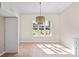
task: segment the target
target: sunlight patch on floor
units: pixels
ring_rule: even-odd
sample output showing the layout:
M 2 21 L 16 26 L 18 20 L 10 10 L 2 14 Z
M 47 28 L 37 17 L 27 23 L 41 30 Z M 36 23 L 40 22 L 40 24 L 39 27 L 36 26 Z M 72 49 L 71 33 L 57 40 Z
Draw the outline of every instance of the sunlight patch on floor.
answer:
M 60 48 L 62 48 L 65 47 L 58 44 L 53 44 L 53 46 Z
M 72 51 L 67 48 L 61 45 L 57 44 L 43 44 L 45 45 L 41 44 L 37 44 L 37 48 L 38 47 L 47 54 L 60 54 L 58 55 L 65 54 L 69 54 L 69 50 L 70 52 Z
M 42 48 L 47 48 L 45 46 L 41 44 L 37 44 L 37 47 Z
M 68 53 L 62 50 L 63 49 L 55 48 L 50 48 L 58 54 L 68 54 Z
M 52 45 L 59 48 L 60 48 L 65 51 L 71 54 L 72 54 L 72 50 L 63 46 L 56 44 Z
M 46 47 L 50 48 L 54 47 L 50 44 L 45 44 Z
M 47 54 L 56 54 L 56 53 L 49 49 L 41 49 Z

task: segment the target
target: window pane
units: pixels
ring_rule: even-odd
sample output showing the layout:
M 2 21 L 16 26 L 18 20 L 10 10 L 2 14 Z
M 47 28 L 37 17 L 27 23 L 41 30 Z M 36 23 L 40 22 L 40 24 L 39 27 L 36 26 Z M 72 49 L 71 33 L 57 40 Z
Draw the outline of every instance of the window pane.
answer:
M 39 30 L 44 30 L 44 26 L 39 26 Z
M 33 30 L 38 30 L 38 28 L 33 28 Z
M 50 35 L 50 21 L 46 21 L 44 24 L 40 24 L 40 25 L 36 23 L 33 23 L 32 30 L 33 28 L 32 32 L 33 30 L 33 35 L 38 35 L 36 36 L 43 35 Z

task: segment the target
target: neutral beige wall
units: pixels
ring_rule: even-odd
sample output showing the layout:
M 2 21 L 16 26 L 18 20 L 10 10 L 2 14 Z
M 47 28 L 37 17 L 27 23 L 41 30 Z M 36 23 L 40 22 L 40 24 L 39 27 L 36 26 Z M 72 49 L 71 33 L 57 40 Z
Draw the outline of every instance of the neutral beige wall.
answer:
M 21 34 L 20 32 L 21 40 L 19 41 L 24 42 L 59 42 L 60 40 L 60 26 L 59 22 L 60 18 L 58 14 L 47 14 L 49 15 L 44 14 L 46 20 L 50 20 L 52 24 L 52 27 L 51 32 L 52 36 L 50 37 L 33 37 L 32 34 L 32 20 L 35 20 L 35 17 L 39 15 L 40 14 L 21 14 L 23 15 L 19 15 L 22 16 L 20 18 L 21 22 L 20 20 L 21 28 Z
M 1 17 L 0 15 L 0 53 L 4 51 L 4 17 Z
M 61 17 L 61 35 L 62 41 L 61 39 L 62 44 L 63 44 L 68 47 L 72 49 L 74 52 L 74 38 L 79 38 L 79 3 L 73 3 L 72 6 L 71 6 L 66 10 L 62 12 Z

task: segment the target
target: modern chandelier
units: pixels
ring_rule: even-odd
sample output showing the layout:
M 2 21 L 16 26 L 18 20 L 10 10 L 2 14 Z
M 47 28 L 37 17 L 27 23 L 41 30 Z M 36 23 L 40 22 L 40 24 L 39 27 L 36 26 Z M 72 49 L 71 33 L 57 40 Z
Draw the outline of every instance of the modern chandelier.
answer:
M 40 4 L 40 16 L 36 16 L 36 20 L 37 24 L 43 24 L 45 21 L 45 17 L 43 16 L 41 16 L 41 1 Z

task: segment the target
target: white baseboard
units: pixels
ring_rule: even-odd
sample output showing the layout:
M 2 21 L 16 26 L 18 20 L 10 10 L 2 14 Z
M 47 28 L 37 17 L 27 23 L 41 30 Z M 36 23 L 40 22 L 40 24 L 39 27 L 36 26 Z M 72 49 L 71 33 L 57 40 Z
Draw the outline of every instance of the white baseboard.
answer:
M 43 42 L 45 41 L 41 42 L 22 42 L 24 41 L 20 42 L 21 43 L 29 43 L 27 44 L 34 43 L 61 43 L 59 42 Z
M 5 52 L 8 53 L 19 53 L 17 52 Z
M 18 53 L 18 51 L 7 51 L 4 53 Z

